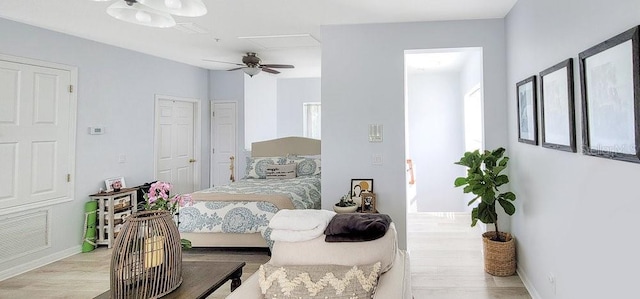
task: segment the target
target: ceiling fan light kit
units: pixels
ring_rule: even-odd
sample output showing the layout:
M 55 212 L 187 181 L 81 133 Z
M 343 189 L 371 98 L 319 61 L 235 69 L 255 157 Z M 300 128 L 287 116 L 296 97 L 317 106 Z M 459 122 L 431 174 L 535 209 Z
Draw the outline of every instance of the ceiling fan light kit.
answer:
M 246 67 L 242 68 L 243 71 L 251 77 L 252 77 L 257 74 L 261 72 L 261 69 L 255 66 L 253 67 Z
M 170 14 L 178 16 L 195 17 L 204 16 L 207 12 L 207 8 L 201 0 L 137 0 L 139 3 L 154 9 L 167 12 Z
M 207 8 L 201 0 L 118 0 L 107 8 L 107 13 L 113 17 L 120 20 L 132 23 L 151 27 L 166 28 L 175 26 L 176 22 L 171 15 L 194 17 L 201 16 L 207 13 Z M 111 1 L 109 0 L 91 0 L 96 2 Z
M 242 64 L 229 62 L 206 59 L 202 60 L 213 62 L 232 64 L 240 66 L 226 71 L 232 71 L 241 70 L 245 73 L 252 77 L 262 71 L 273 74 L 279 74 L 280 72 L 272 68 L 294 68 L 294 65 L 276 64 L 261 64 L 261 60 L 256 53 L 252 52 L 247 52 L 245 56 L 242 57 Z

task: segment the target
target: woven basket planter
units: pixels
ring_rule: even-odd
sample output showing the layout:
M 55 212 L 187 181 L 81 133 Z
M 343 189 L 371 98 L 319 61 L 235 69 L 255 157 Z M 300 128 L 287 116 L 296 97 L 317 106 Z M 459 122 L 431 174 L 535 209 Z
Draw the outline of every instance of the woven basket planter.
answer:
M 163 210 L 137 212 L 127 218 L 120 233 L 116 238 L 112 253 L 110 282 L 111 290 L 111 298 L 127 299 L 158 298 L 169 293 L 177 288 L 182 282 L 182 251 L 179 232 L 170 212 Z
M 495 236 L 495 231 L 483 233 L 484 265 L 485 272 L 495 276 L 510 276 L 516 273 L 516 260 L 515 241 L 509 233 L 499 232 L 501 238 L 506 240 L 506 242 L 492 241 L 491 238 Z

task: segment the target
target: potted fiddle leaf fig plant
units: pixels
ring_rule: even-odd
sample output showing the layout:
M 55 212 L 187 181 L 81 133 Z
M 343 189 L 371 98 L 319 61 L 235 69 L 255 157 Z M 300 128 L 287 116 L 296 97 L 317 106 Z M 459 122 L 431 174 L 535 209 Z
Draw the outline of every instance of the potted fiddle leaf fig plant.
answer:
M 507 215 L 513 215 L 516 209 L 512 202 L 516 199 L 516 195 L 509 191 L 503 192 L 498 188 L 510 182 L 508 176 L 502 172 L 506 170 L 509 158 L 504 155 L 505 149 L 501 147 L 491 151 L 486 150 L 482 153 L 478 150 L 471 152 L 466 152 L 456 164 L 467 167 L 467 176 L 455 178 L 454 187 L 463 187 L 463 193 L 471 193 L 476 196 L 468 203 L 469 207 L 477 202 L 471 213 L 471 226 L 475 226 L 478 220 L 486 224 L 494 224 L 495 230 L 483 233 L 483 241 L 485 265 L 485 271 L 496 276 L 509 276 L 514 274 L 516 266 L 515 255 L 515 241 L 509 233 L 498 231 L 498 214 L 495 207 L 499 204 Z

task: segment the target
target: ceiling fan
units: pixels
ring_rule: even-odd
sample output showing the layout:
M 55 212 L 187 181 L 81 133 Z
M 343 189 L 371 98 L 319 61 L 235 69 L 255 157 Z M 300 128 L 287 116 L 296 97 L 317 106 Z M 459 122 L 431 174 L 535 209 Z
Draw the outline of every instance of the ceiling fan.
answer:
M 241 69 L 247 74 L 251 77 L 257 74 L 261 71 L 264 71 L 273 74 L 278 74 L 281 72 L 273 68 L 294 68 L 294 65 L 276 64 L 261 64 L 261 60 L 256 53 L 252 52 L 247 52 L 245 56 L 242 57 L 242 64 L 238 63 L 233 63 L 229 62 L 204 59 L 202 60 L 221 63 L 233 64 L 241 67 L 230 69 L 227 71 L 233 71 Z
M 176 22 L 171 15 L 190 17 L 196 17 L 206 15 L 207 9 L 202 0 L 117 0 L 107 8 L 107 13 L 113 17 L 120 20 L 140 25 L 152 27 L 165 28 L 175 26 Z M 90 0 L 97 2 L 104 2 L 112 0 Z

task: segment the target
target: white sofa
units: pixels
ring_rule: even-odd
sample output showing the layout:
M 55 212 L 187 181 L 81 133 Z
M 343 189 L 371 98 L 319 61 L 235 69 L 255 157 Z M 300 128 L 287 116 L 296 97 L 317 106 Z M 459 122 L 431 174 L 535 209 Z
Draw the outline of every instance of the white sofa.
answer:
M 342 265 L 347 266 L 371 264 L 377 262 L 381 262 L 381 273 L 373 299 L 411 299 L 411 282 L 409 256 L 407 251 L 397 249 L 397 232 L 392 222 L 385 236 L 376 240 L 364 242 L 347 242 L 329 243 L 324 241 L 324 235 L 312 240 L 301 242 L 275 242 L 272 249 L 272 257 L 268 263 L 279 266 L 306 265 Z M 241 286 L 229 295 L 226 299 L 256 299 L 263 298 L 259 285 L 257 271 L 243 282 Z

